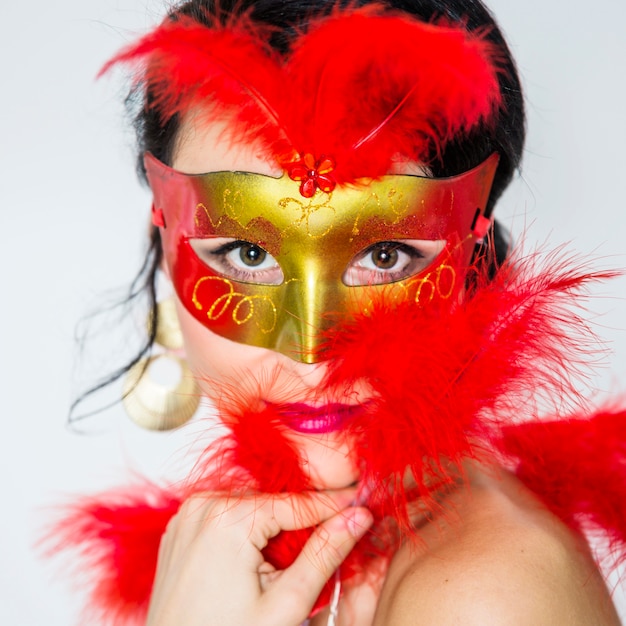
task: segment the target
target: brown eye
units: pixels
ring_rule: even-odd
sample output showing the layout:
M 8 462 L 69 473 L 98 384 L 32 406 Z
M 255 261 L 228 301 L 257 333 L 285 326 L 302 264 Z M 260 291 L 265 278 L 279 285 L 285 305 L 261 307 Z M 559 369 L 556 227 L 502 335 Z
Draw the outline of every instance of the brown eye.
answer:
M 284 279 L 283 273 L 276 259 L 259 245 L 248 241 L 226 238 L 198 238 L 189 240 L 193 249 L 202 262 L 214 271 L 229 279 L 255 284 L 278 285 L 282 283 Z
M 356 255 L 348 265 L 342 277 L 344 284 L 351 286 L 377 285 L 399 281 L 414 275 L 428 267 L 442 251 L 446 240 L 408 240 L 382 241 L 369 246 Z
M 374 266 L 379 269 L 390 269 L 396 265 L 399 257 L 397 247 L 381 247 L 372 251 L 371 255 Z
M 264 261 L 267 255 L 266 251 L 254 244 L 246 243 L 239 246 L 239 256 L 241 261 L 248 267 L 255 267 L 261 265 Z

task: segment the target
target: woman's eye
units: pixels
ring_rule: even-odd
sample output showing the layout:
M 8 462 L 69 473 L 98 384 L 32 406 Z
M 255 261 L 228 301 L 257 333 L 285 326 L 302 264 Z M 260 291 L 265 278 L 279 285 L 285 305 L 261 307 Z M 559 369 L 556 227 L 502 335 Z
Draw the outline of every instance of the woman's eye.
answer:
M 389 270 L 395 267 L 399 262 L 403 261 L 406 255 L 403 251 L 399 251 L 397 247 L 387 246 L 389 247 L 381 247 L 374 250 L 366 257 L 366 261 L 370 261 L 373 269 Z
M 222 238 L 209 238 L 207 239 L 192 239 L 188 241 L 200 259 L 213 270 L 226 277 L 242 282 L 272 285 L 282 284 L 284 277 L 282 270 L 273 256 L 260 246 L 251 242 Z
M 421 271 L 430 265 L 443 249 L 446 240 L 404 240 L 400 241 L 383 241 L 370 246 L 358 254 L 349 265 L 344 274 L 343 279 L 344 284 L 351 286 L 373 285 L 393 282 L 405 279 Z
M 266 265 L 275 263 L 272 257 L 262 248 L 253 244 L 242 241 L 238 248 L 231 249 L 226 256 L 235 265 L 241 266 L 242 269 L 251 268 L 262 268 Z

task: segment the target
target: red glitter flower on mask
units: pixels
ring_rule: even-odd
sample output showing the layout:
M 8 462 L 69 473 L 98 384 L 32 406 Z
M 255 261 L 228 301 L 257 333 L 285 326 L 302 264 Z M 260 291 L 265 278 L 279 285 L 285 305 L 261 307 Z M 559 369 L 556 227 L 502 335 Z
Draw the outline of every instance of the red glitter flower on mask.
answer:
M 300 182 L 300 194 L 307 199 L 313 197 L 317 189 L 327 193 L 331 193 L 337 184 L 334 178 L 330 173 L 335 169 L 335 163 L 333 159 L 322 156 L 317 162 L 312 154 L 306 153 L 302 159 L 288 165 L 287 171 L 289 176 L 292 180 Z

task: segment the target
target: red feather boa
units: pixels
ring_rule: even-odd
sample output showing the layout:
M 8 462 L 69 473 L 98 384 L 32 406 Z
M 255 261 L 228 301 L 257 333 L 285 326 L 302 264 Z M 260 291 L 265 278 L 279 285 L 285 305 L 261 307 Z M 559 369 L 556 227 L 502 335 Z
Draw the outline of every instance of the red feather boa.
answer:
M 596 274 L 548 255 L 541 269 L 537 257 L 509 262 L 492 282 L 482 278 L 462 303 L 445 299 L 422 308 L 409 304 L 391 307 L 381 301 L 372 312 L 337 326 L 327 338 L 331 367 L 320 394 L 365 381 L 372 391 L 372 401 L 346 425 L 346 433 L 359 468 L 363 500 L 375 515 L 376 524 L 340 569 L 344 580 L 366 575 L 374 558 L 391 554 L 401 540 L 420 538 L 410 524 L 407 506 L 418 497 L 424 508 L 437 509 L 436 491 L 462 474 L 461 461 L 476 456 L 517 468 L 518 476 L 574 529 L 603 529 L 619 559 L 626 551 L 626 412 L 617 410 L 586 417 L 575 374 L 583 375 L 594 341 L 576 308 L 580 294 L 591 281 L 609 277 L 611 273 Z M 138 79 L 146 81 L 164 119 L 211 103 L 209 115 L 227 120 L 231 140 L 259 141 L 268 155 L 283 166 L 305 153 L 331 155 L 337 164 L 333 174 L 338 184 L 389 173 L 397 157 L 422 163 L 440 152 L 447 141 L 483 123 L 495 123 L 501 103 L 498 52 L 481 33 L 446 24 L 432 25 L 376 7 L 338 11 L 304 29 L 286 56 L 268 47 L 268 27 L 243 17 L 217 16 L 207 27 L 185 17 L 164 24 L 114 58 L 102 71 L 117 63 L 145 64 Z M 75 547 L 84 559 L 76 566 L 81 582 L 90 586 L 89 618 L 120 626 L 144 620 L 152 586 L 160 537 L 183 500 L 197 491 L 282 493 L 307 491 L 310 485 L 299 454 L 274 409 L 259 402 L 261 383 L 254 381 L 245 392 L 239 380 L 218 408 L 229 432 L 206 449 L 186 483 L 163 488 L 145 483 L 77 502 L 48 533 L 49 552 Z M 267 558 L 279 568 L 287 566 L 299 551 L 310 531 L 282 534 L 267 548 Z M 551 422 L 539 419 L 550 406 L 555 416 Z M 565 419 L 563 407 L 568 405 L 578 417 Z M 408 469 L 416 484 L 404 485 Z M 317 602 L 321 606 L 328 598 L 328 589 Z
M 391 554 L 401 540 L 419 537 L 409 524 L 407 505 L 418 494 L 423 507 L 438 507 L 433 492 L 447 481 L 457 480 L 463 458 L 490 454 L 493 461 L 516 468 L 518 476 L 562 519 L 576 530 L 602 530 L 618 560 L 626 553 L 626 410 L 587 412 L 576 385 L 592 358 L 595 340 L 578 311 L 588 283 L 613 276 L 612 272 L 594 273 L 548 254 L 540 266 L 539 257 L 510 261 L 492 281 L 483 280 L 461 304 L 445 301 L 422 308 L 408 304 L 389 309 L 382 303 L 370 314 L 344 323 L 328 336 L 332 367 L 321 391 L 363 379 L 372 387 L 374 400 L 347 426 L 367 494 L 367 502 L 378 522 L 352 553 L 340 572 L 345 579 L 366 574 L 373 557 Z M 186 484 L 164 488 L 142 485 L 80 501 L 49 533 L 49 550 L 77 548 L 85 558 L 79 576 L 91 584 L 90 611 L 111 624 L 133 623 L 145 615 L 155 569 L 159 539 L 169 519 L 189 494 L 207 489 L 236 493 L 253 489 L 268 493 L 305 490 L 310 486 L 298 453 L 272 409 L 260 404 L 254 392 L 226 398 L 219 408 L 230 432 L 207 448 Z M 290 563 L 308 536 L 308 531 L 281 534 L 268 548 L 266 557 L 281 569 Z M 540 420 L 540 410 L 552 405 L 555 418 Z M 411 470 L 417 487 L 404 487 L 407 468 Z M 563 406 L 580 407 L 573 417 L 564 415 Z M 319 607 L 327 601 L 328 589 L 317 602 Z

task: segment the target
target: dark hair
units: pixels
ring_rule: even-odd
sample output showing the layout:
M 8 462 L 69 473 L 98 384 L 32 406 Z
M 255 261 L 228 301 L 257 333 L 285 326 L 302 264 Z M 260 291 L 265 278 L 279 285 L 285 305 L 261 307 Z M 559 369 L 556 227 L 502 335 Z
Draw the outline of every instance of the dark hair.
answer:
M 471 132 L 448 143 L 439 157 L 429 164 L 433 176 L 448 176 L 461 173 L 478 165 L 495 151 L 501 156 L 487 207 L 488 214 L 492 211 L 497 200 L 509 183 L 520 162 L 525 136 L 525 119 L 523 98 L 516 68 L 508 47 L 491 13 L 479 0 L 385 0 L 384 5 L 393 10 L 403 11 L 425 21 L 441 18 L 451 22 L 463 24 L 468 30 L 484 32 L 486 38 L 496 45 L 503 59 L 499 79 L 503 102 L 495 124 L 491 126 L 480 125 Z M 293 39 L 312 16 L 324 16 L 337 7 L 358 7 L 378 2 L 370 0 L 189 0 L 174 9 L 169 16 L 173 20 L 182 15 L 193 17 L 198 22 L 208 24 L 211 18 L 222 20 L 229 15 L 248 12 L 254 20 L 271 26 L 270 45 L 282 53 L 288 52 Z M 148 151 L 167 164 L 171 164 L 174 144 L 181 120 L 175 115 L 164 122 L 157 108 L 153 106 L 152 94 L 141 86 L 130 94 L 127 103 L 130 108 L 138 107 L 134 122 L 137 138 L 139 176 L 145 181 L 145 172 L 143 168 L 143 153 Z M 144 264 L 132 285 L 142 286 L 148 298 L 152 316 L 151 333 L 135 358 L 93 389 L 94 391 L 112 382 L 150 352 L 154 341 L 154 330 L 158 321 L 155 282 L 162 255 L 159 231 L 154 227 Z M 492 272 L 505 259 L 508 248 L 508 240 L 496 223 L 491 238 L 495 248 L 495 259 L 488 261 Z M 136 298 L 136 290 L 130 292 L 130 298 Z M 484 257 L 483 253 L 477 249 L 477 256 Z

